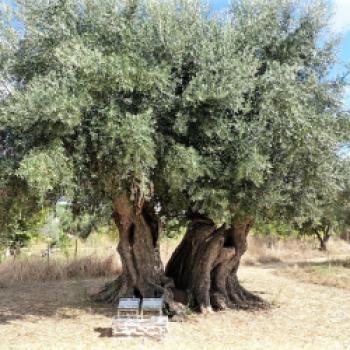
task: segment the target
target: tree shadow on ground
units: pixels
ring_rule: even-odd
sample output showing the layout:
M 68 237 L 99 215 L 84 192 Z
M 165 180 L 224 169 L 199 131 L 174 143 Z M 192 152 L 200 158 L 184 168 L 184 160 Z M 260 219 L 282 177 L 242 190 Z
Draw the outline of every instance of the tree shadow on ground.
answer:
M 107 279 L 103 279 L 57 281 L 38 284 L 25 285 L 0 289 L 0 325 L 25 318 L 30 316 L 32 322 L 36 322 L 39 317 L 56 317 L 64 319 L 74 318 L 78 317 L 77 310 L 91 314 L 96 314 L 111 317 L 116 314 L 114 305 L 97 304 L 92 301 L 89 296 L 91 290 L 95 290 L 104 285 Z
M 109 304 L 102 304 L 93 302 L 90 298 L 92 291 L 96 291 L 104 285 L 111 277 L 107 278 L 80 280 L 71 280 L 48 282 L 39 283 L 15 286 L 8 288 L 0 288 L 0 326 L 18 320 L 25 320 L 31 322 L 37 322 L 42 317 L 55 317 L 59 319 L 73 319 L 79 317 L 84 312 L 91 315 L 100 315 L 111 318 L 116 315 L 116 306 Z M 107 337 L 111 332 L 110 328 L 96 328 L 95 331 L 100 333 L 100 337 Z M 258 294 L 264 294 L 260 290 Z
M 99 328 L 94 328 L 94 331 L 98 333 L 99 333 L 99 337 L 112 337 L 112 329 L 111 327 L 107 327 L 103 328 L 104 327 L 97 327 Z

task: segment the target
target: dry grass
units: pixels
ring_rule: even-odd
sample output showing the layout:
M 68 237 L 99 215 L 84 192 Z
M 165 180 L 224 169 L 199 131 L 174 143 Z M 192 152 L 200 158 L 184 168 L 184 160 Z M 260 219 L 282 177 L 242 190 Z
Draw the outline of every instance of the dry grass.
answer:
M 85 256 L 77 259 L 68 260 L 61 257 L 51 258 L 49 262 L 45 258 L 37 257 L 22 257 L 15 260 L 8 260 L 0 265 L 0 287 L 8 287 L 22 284 L 49 281 L 73 279 L 92 278 L 104 276 L 112 276 L 116 274 L 120 271 L 120 263 L 116 254 L 103 257 L 96 255 Z
M 327 262 L 314 263 L 297 265 L 280 270 L 277 274 L 283 275 L 305 282 L 317 284 L 327 286 L 341 288 L 350 290 L 350 259 L 340 261 L 333 261 L 331 260 Z
M 74 246 L 67 250 L 58 252 L 53 252 L 49 260 L 46 256 L 42 258 L 41 254 L 46 248 L 46 244 L 39 244 L 24 250 L 20 256 L 15 259 L 11 258 L 0 264 L 0 288 L 14 287 L 18 285 L 31 284 L 48 281 L 73 280 L 90 278 L 111 277 L 119 273 L 121 269 L 121 264 L 115 248 L 117 242 L 113 242 L 106 237 L 100 237 L 93 235 L 84 242 L 79 241 L 78 258 L 74 259 Z M 161 245 L 161 256 L 165 264 L 180 241 L 173 239 L 164 239 Z
M 74 260 L 72 250 L 67 257 L 62 253 L 53 254 L 48 262 L 46 257 L 40 257 L 40 251 L 44 246 L 37 250 L 36 254 L 28 256 L 24 253 L 17 260 L 10 259 L 0 264 L 0 287 L 6 287 L 29 283 L 60 280 L 77 279 L 112 276 L 120 272 L 120 262 L 115 250 L 115 243 L 105 238 L 101 239 L 92 235 L 86 243 L 79 242 L 79 257 Z M 242 265 L 263 265 L 281 263 L 296 263 L 315 258 L 335 258 L 340 255 L 346 254 L 350 257 L 350 245 L 342 241 L 331 241 L 329 247 L 331 251 L 327 254 L 318 251 L 316 242 L 308 240 L 300 240 L 292 239 L 271 241 L 271 239 L 264 237 L 249 237 L 248 250 L 242 260 Z M 162 239 L 161 244 L 161 253 L 162 261 L 166 264 L 175 249 L 179 244 L 180 238 L 176 239 Z
M 350 255 L 350 245 L 344 241 L 340 240 L 331 240 L 329 243 L 329 252 L 322 252 L 318 250 L 318 241 L 307 239 L 301 239 L 291 238 L 283 240 L 274 240 L 270 238 L 262 236 L 254 236 L 248 239 L 248 252 L 242 257 L 242 265 L 259 265 L 279 263 L 292 263 L 306 261 L 310 259 L 323 258 L 335 258 L 339 256 Z
M 78 279 L 103 277 L 114 276 L 120 272 L 121 265 L 119 257 L 116 253 L 116 242 L 113 241 L 106 235 L 91 234 L 86 241 L 78 240 L 77 245 L 77 257 L 75 257 L 75 240 L 72 240 L 70 246 L 60 250 L 53 248 L 50 254 L 50 259 L 46 256 L 42 257 L 42 253 L 47 251 L 47 243 L 39 242 L 29 247 L 22 249 L 21 255 L 15 258 L 9 258 L 0 264 L 0 287 L 8 287 L 25 284 L 34 284 L 39 282 Z

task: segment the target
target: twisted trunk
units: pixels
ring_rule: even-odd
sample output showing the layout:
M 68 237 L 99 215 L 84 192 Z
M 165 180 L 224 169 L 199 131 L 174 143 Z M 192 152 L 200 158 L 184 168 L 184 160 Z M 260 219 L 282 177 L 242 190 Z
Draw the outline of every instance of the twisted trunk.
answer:
M 119 231 L 119 239 L 118 250 L 122 264 L 122 273 L 117 279 L 109 283 L 97 294 L 92 298 L 96 301 L 114 303 L 121 297 L 129 297 L 133 296 L 141 298 L 148 297 L 158 297 L 163 296 L 165 301 L 171 309 L 175 309 L 171 288 L 173 284 L 171 279 L 165 276 L 164 269 L 160 256 L 159 247 L 159 238 L 160 224 L 153 208 L 142 202 L 135 206 L 125 194 L 115 199 L 113 203 L 114 214 L 114 218 Z
M 212 220 L 200 215 L 196 215 L 189 224 L 186 234 L 179 246 L 175 251 L 166 268 L 166 275 L 174 280 L 176 288 L 185 293 L 188 303 L 193 307 L 203 311 L 214 309 L 237 308 L 254 308 L 267 306 L 263 300 L 244 289 L 238 282 L 237 273 L 240 261 L 247 248 L 247 237 L 250 227 L 249 223 L 235 224 L 227 230 L 224 226 L 217 228 Z

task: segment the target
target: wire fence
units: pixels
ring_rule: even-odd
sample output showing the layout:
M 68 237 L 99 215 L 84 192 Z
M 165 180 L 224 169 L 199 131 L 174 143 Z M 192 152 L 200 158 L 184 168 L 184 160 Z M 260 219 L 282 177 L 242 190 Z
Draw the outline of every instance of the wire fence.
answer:
M 68 259 L 76 259 L 79 257 L 97 254 L 111 254 L 116 252 L 116 246 L 112 244 L 107 246 L 99 246 L 82 244 L 79 240 L 72 241 L 70 245 L 62 247 L 60 246 L 54 246 L 50 243 L 44 244 L 37 244 L 26 246 L 17 241 L 5 240 L 0 240 L 0 261 L 13 258 L 15 260 L 20 257 L 40 257 L 49 261 L 50 261 L 50 258 L 59 257 L 63 256 Z

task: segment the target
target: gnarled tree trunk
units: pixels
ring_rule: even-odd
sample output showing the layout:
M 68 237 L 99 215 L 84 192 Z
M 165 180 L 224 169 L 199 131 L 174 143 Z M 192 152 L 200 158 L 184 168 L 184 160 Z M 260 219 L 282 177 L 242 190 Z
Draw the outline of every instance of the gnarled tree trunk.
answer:
M 159 221 L 152 207 L 141 201 L 137 206 L 131 202 L 127 195 L 123 195 L 116 198 L 113 203 L 114 217 L 116 223 L 119 230 L 119 239 L 118 250 L 122 264 L 122 273 L 117 279 L 109 283 L 97 294 L 92 298 L 96 301 L 114 303 L 121 297 L 158 297 L 163 296 L 165 301 L 171 309 L 175 309 L 171 288 L 173 284 L 172 280 L 165 276 L 164 269 L 160 256 L 159 247 L 159 232 L 160 228 Z
M 227 230 L 224 226 L 217 228 L 212 220 L 200 215 L 195 215 L 189 225 L 185 236 L 169 261 L 166 270 L 166 275 L 174 280 L 176 288 L 186 293 L 187 299 L 191 306 L 204 312 L 213 308 L 218 310 L 228 308 L 256 308 L 265 307 L 266 303 L 259 297 L 249 292 L 238 283 L 237 273 L 240 261 L 247 248 L 247 236 L 250 227 L 250 223 L 235 224 Z

